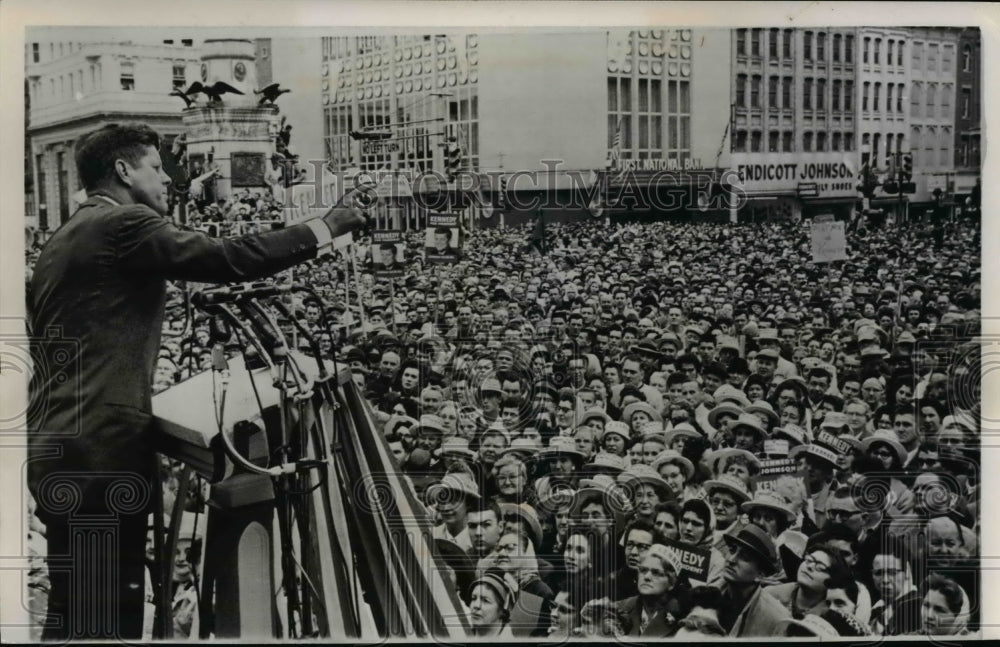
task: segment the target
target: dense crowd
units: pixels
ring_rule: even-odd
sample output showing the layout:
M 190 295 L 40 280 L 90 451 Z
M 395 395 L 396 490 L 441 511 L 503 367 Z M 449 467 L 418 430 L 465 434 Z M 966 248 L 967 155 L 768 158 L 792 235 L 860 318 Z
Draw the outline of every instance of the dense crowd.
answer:
M 427 504 L 440 563 L 456 586 L 477 636 L 696 638 L 710 636 L 962 635 L 975 630 L 979 615 L 979 327 L 980 323 L 979 222 L 951 222 L 940 237 L 921 224 L 849 232 L 849 261 L 819 265 L 811 263 L 808 224 L 611 224 L 594 221 L 548 226 L 544 249 L 528 245 L 526 228 L 467 230 L 462 259 L 446 264 L 422 264 L 423 231 L 406 233 L 408 267 L 404 277 L 382 278 L 367 270 L 367 238 L 352 248 L 354 259 L 335 254 L 298 267 L 279 279 L 308 285 L 313 293 L 290 297 L 290 305 L 328 356 L 349 368 L 368 399 L 397 467 Z M 208 321 L 185 303 L 189 286 L 173 286 L 154 383 L 158 391 L 212 365 Z M 259 198 L 249 212 L 266 221 L 269 207 Z M 286 333 L 305 349 L 309 343 L 285 320 Z M 176 480 L 177 466 L 165 465 L 164 474 Z M 237 198 L 227 213 L 245 211 Z

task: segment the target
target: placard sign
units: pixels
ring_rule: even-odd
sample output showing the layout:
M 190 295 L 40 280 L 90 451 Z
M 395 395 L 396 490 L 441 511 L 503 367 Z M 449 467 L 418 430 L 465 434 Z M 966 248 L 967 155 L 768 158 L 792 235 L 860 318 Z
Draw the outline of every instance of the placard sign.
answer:
M 461 258 L 462 241 L 458 215 L 447 215 L 429 214 L 428 219 L 428 225 L 425 235 L 425 260 L 429 263 L 453 263 Z
M 821 431 L 816 437 L 814 442 L 825 446 L 835 451 L 841 455 L 847 455 L 851 452 L 852 448 L 851 444 L 826 431 Z
M 378 277 L 396 277 L 403 276 L 406 261 L 405 254 L 405 245 L 403 244 L 402 231 L 398 230 L 380 230 L 372 232 L 373 237 L 371 249 L 371 271 Z
M 696 548 L 671 540 L 664 540 L 663 545 L 676 556 L 684 572 L 688 574 L 691 579 L 703 581 L 707 581 L 708 577 L 710 562 L 710 551 Z
M 760 462 L 760 472 L 755 476 L 751 478 L 755 491 L 769 492 L 774 491 L 777 481 L 782 478 L 790 478 L 801 479 L 802 476 L 799 470 L 799 464 L 797 459 L 784 458 L 778 459 L 764 460 Z
M 817 263 L 845 260 L 848 258 L 846 250 L 846 236 L 843 222 L 819 222 L 813 221 L 811 229 L 812 262 Z

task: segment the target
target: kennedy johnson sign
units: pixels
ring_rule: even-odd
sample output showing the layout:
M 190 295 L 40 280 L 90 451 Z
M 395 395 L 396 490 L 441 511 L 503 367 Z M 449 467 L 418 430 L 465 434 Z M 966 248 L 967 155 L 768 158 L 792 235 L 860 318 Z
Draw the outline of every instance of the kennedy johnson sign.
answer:
M 853 197 L 856 193 L 857 177 L 855 171 L 855 152 L 833 152 L 829 153 L 733 153 L 730 157 L 730 168 L 736 172 L 743 190 L 749 194 L 773 192 L 793 193 L 821 198 L 838 197 Z M 801 186 L 808 186 L 808 192 L 800 192 Z

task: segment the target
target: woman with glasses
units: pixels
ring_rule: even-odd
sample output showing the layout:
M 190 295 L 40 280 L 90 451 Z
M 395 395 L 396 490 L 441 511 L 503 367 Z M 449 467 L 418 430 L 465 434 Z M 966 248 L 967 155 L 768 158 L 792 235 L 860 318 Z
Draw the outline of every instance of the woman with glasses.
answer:
M 673 636 L 677 629 L 677 620 L 681 612 L 680 592 L 677 588 L 681 571 L 679 558 L 664 545 L 654 543 L 646 552 L 639 563 L 638 570 L 638 595 L 624 599 L 618 603 L 620 616 L 624 617 L 623 629 L 627 636 L 655 639 Z
M 807 614 L 821 615 L 828 609 L 827 596 L 827 583 L 830 579 L 839 580 L 850 577 L 850 570 L 837 550 L 827 545 L 820 545 L 808 549 L 798 570 L 795 581 L 764 587 L 764 593 L 772 596 L 788 609 L 794 619 L 801 619 Z
M 525 503 L 534 506 L 537 500 L 534 488 L 528 477 L 527 469 L 523 461 L 515 455 L 510 454 L 500 457 L 493 466 L 492 473 L 496 488 L 496 499 L 498 503 L 511 503 L 516 504 Z

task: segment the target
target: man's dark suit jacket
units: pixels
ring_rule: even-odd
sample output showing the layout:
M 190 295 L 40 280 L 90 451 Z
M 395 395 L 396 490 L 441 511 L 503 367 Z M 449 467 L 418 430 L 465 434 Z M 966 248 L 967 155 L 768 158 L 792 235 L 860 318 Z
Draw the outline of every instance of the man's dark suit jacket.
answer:
M 149 436 L 151 417 L 151 382 L 159 348 L 167 279 L 214 283 L 251 280 L 264 277 L 316 257 L 318 240 L 309 226 L 300 225 L 273 232 L 233 239 L 214 239 L 202 233 L 183 230 L 145 205 L 118 206 L 96 195 L 87 200 L 44 246 L 31 279 L 28 307 L 33 365 L 28 418 L 29 456 L 28 484 L 38 503 L 39 517 L 89 511 L 108 511 L 108 506 L 140 512 L 147 510 L 153 451 Z

